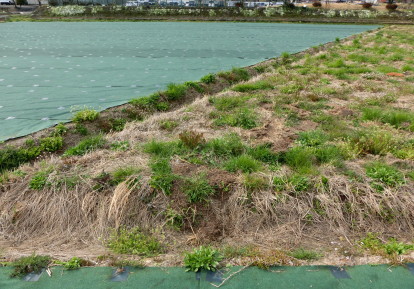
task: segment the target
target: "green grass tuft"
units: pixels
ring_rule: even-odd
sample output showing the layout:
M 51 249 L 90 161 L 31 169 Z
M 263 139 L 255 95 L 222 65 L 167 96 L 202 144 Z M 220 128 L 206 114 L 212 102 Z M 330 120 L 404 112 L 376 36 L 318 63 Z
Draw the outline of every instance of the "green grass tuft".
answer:
M 403 174 L 397 169 L 384 163 L 380 162 L 370 162 L 365 167 L 367 176 L 373 179 L 391 187 L 394 187 L 402 185 L 406 182 Z
M 106 140 L 101 135 L 97 135 L 83 140 L 81 141 L 75 146 L 66 150 L 63 155 L 64 156 L 80 156 L 97 149 L 101 148 L 106 144 Z
M 248 92 L 252 91 L 259 90 L 273 89 L 275 87 L 269 83 L 265 81 L 256 81 L 258 82 L 250 83 L 238 84 L 232 88 L 233 91 L 242 92 Z
M 249 173 L 258 171 L 261 167 L 261 163 L 250 156 L 246 154 L 242 155 L 229 159 L 224 165 L 224 167 L 227 171 L 234 172 L 240 171 L 244 173 Z
M 215 192 L 214 188 L 210 185 L 207 178 L 205 174 L 200 174 L 190 178 L 186 178 L 182 189 L 187 198 L 190 203 L 194 203 L 207 201 L 209 197 L 213 195 Z

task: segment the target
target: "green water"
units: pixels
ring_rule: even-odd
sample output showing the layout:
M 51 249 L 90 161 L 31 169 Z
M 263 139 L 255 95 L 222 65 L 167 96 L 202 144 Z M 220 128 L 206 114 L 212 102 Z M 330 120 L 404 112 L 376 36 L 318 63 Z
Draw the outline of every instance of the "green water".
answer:
M 165 88 L 168 83 L 196 80 L 206 74 L 250 65 L 278 56 L 283 52 L 296 52 L 343 37 L 376 28 L 378 26 L 254 23 L 124 22 L 113 23 L 97 22 L 63 23 L 59 22 L 43 23 L 31 23 L 19 22 L 0 24 L 0 140 L 4 140 L 33 132 L 70 119 L 72 109 L 86 106 L 101 110 L 109 107 L 127 102 L 131 98 L 146 95 Z

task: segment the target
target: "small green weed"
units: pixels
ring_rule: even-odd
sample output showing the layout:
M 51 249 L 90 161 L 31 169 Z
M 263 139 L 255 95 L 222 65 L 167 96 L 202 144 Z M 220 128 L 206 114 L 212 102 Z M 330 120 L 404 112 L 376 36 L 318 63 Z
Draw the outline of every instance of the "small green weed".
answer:
M 222 78 L 226 80 L 230 83 L 235 83 L 241 81 L 245 81 L 249 79 L 251 77 L 250 76 L 247 70 L 242 68 L 234 68 L 230 71 L 224 72 L 219 72 L 217 75 Z
M 67 133 L 68 129 L 63 123 L 59 123 L 59 124 L 55 126 L 53 133 L 52 131 L 52 136 L 57 137 L 57 136 L 61 136 Z
M 287 165 L 300 172 L 304 173 L 308 173 L 312 171 L 313 167 L 314 157 L 312 148 L 300 146 L 295 146 L 287 151 L 284 155 L 284 158 L 283 158 Z
M 306 260 L 310 261 L 313 260 L 317 260 L 321 258 L 322 256 L 322 254 L 312 250 L 308 250 L 301 248 L 299 248 L 291 252 L 290 253 L 289 255 L 297 259 L 302 260 Z
M 33 255 L 25 257 L 22 257 L 12 263 L 12 266 L 14 266 L 14 269 L 10 275 L 10 277 L 22 277 L 27 274 L 32 272 L 39 273 L 41 272 L 41 270 L 47 267 L 51 261 L 51 259 L 49 256 L 45 256 L 37 255 L 33 254 Z
M 177 126 L 178 128 L 179 124 L 177 121 L 171 120 L 164 120 L 160 122 L 160 128 L 167 131 L 173 131 Z
M 173 182 L 177 177 L 172 173 L 172 169 L 168 158 L 156 158 L 151 161 L 150 166 L 152 170 L 152 174 L 150 182 L 150 185 L 154 188 L 163 192 L 164 194 L 169 195 L 172 193 Z
M 74 130 L 77 133 L 84 136 L 88 135 L 89 133 L 88 129 L 83 125 L 79 123 L 76 123 Z
M 248 191 L 256 191 L 268 188 L 269 186 L 269 180 L 265 178 L 265 177 L 261 175 L 251 174 L 246 174 L 244 177 L 243 181 L 243 185 L 245 186 Z
M 258 253 L 257 248 L 256 250 L 253 246 L 247 245 L 249 246 L 227 246 L 223 247 L 220 251 L 222 252 L 224 258 L 227 259 L 231 259 L 243 257 L 255 257 Z
M 240 127 L 246 129 L 251 129 L 257 127 L 259 122 L 258 123 L 259 115 L 255 111 L 247 107 L 243 107 L 233 111 L 229 113 L 218 113 L 210 115 L 214 118 L 214 124 L 218 126 L 223 126 L 228 125 L 234 127 Z
M 354 147 L 358 154 L 366 154 L 383 155 L 394 150 L 398 144 L 398 139 L 388 131 L 382 130 L 374 127 L 370 129 L 362 129 L 353 131 L 347 138 L 349 143 Z
M 90 137 L 81 141 L 75 146 L 68 149 L 64 152 L 63 156 L 80 156 L 97 149 L 102 148 L 106 143 L 106 141 L 101 134 L 96 136 Z
M 246 97 L 232 96 L 222 96 L 220 97 L 210 97 L 209 101 L 217 110 L 222 111 L 230 111 L 234 110 L 239 107 L 241 107 L 245 105 L 247 99 Z
M 61 136 L 57 136 L 55 137 L 47 137 L 40 140 L 40 147 L 42 151 L 50 152 L 54 152 L 60 150 L 63 146 L 63 139 Z
M 258 82 L 250 83 L 238 84 L 232 88 L 233 91 L 242 92 L 247 92 L 251 91 L 260 90 L 272 89 L 275 87 L 269 83 L 265 81 L 256 81 Z
M 395 187 L 401 185 L 405 183 L 404 175 L 400 171 L 393 167 L 381 162 L 372 162 L 365 165 L 367 177 L 368 176 L 373 179 L 391 187 Z
M 170 226 L 174 228 L 179 230 L 184 224 L 184 216 L 180 213 L 173 209 L 169 208 L 165 211 L 165 213 L 164 214 L 166 218 L 166 223 Z
M 99 116 L 99 112 L 93 109 L 85 107 L 85 108 L 74 113 L 73 118 L 72 116 L 72 121 L 79 123 L 96 120 Z
M 119 132 L 123 130 L 126 124 L 127 120 L 123 118 L 110 118 L 109 120 L 110 126 L 110 130 L 114 131 Z
M 28 148 L 27 149 L 23 148 L 16 148 L 8 146 L 3 149 L 0 149 L 0 172 L 17 168 L 21 164 L 29 161 L 34 159 L 39 156 L 41 152 L 40 148 L 36 147 Z
M 227 171 L 231 172 L 235 172 L 240 171 L 244 173 L 249 173 L 258 171 L 261 167 L 261 163 L 250 156 L 246 154 L 241 155 L 230 159 L 224 164 L 224 167 Z
M 402 242 L 398 242 L 395 238 L 391 238 L 386 242 L 384 243 L 379 239 L 377 234 L 372 233 L 368 233 L 366 237 L 360 240 L 360 244 L 363 249 L 367 249 L 375 254 L 379 254 L 384 253 L 388 255 L 402 255 L 407 253 L 410 251 L 414 250 L 414 244 L 407 244 Z
M 117 230 L 113 230 L 107 242 L 107 246 L 116 253 L 121 254 L 130 254 L 143 256 L 148 257 L 157 255 L 163 252 L 162 246 L 160 242 L 154 237 L 143 232 L 140 228 L 136 227 L 129 229 L 122 227 Z
M 309 146 L 313 147 L 318 146 L 323 144 L 329 140 L 329 136 L 324 132 L 321 130 L 314 130 L 312 131 L 300 132 L 298 137 L 297 142 L 305 146 Z
M 373 107 L 369 108 L 362 108 L 362 120 L 374 120 L 379 121 L 384 123 L 388 123 L 397 128 L 407 128 L 410 130 L 414 130 L 413 124 L 414 122 L 414 113 L 410 111 L 401 110 L 397 109 L 385 109 L 377 107 Z
M 157 108 L 160 102 L 160 98 L 161 98 L 159 93 L 155 93 L 151 95 L 146 97 L 141 97 L 130 100 L 130 102 L 129 103 L 138 108 L 147 111 L 158 110 Z
M 204 154 L 208 156 L 214 156 L 222 158 L 237 156 L 241 155 L 245 150 L 245 146 L 242 142 L 240 137 L 236 134 L 228 134 L 221 138 L 213 139 L 207 142 L 203 150 Z
M 50 170 L 45 170 L 47 171 L 40 171 L 35 174 L 32 178 L 29 183 L 29 188 L 33 189 L 34 190 L 42 190 L 45 186 L 50 185 L 50 182 L 48 180 L 50 172 Z
M 280 88 L 280 92 L 282 93 L 289 94 L 293 94 L 297 93 L 303 89 L 303 87 L 301 85 L 297 84 L 289 84 L 291 85 L 287 85 Z
M 397 255 L 401 255 L 405 254 L 410 251 L 414 250 L 414 245 L 412 244 L 406 244 L 402 242 L 398 242 L 395 238 L 390 238 L 388 242 L 384 245 L 384 249 L 385 251 L 388 255 L 392 255 L 396 254 Z
M 186 93 L 187 89 L 187 86 L 184 84 L 177 84 L 171 83 L 167 85 L 167 90 L 163 92 L 167 99 L 171 101 L 180 99 L 184 97 Z
M 199 80 L 203 83 L 207 84 L 214 83 L 216 80 L 216 76 L 213 74 L 208 74 L 204 76 Z
M 128 141 L 115 141 L 115 142 L 110 144 L 110 146 L 111 150 L 120 151 L 127 151 L 130 147 L 130 145 Z
M 134 183 L 136 182 L 140 179 L 139 178 L 138 174 L 141 170 L 135 167 L 121 167 L 111 173 L 112 178 L 111 183 L 113 185 L 117 185 L 120 183 L 125 181 L 132 176 L 136 175 L 135 176 L 134 180 L 132 180 L 130 181 Z
M 164 142 L 159 142 L 155 140 L 151 140 L 150 142 L 144 144 L 143 146 L 143 150 L 144 152 L 155 156 L 162 157 L 169 157 L 175 154 L 178 154 L 182 149 L 178 141 Z
M 311 186 L 310 179 L 306 176 L 298 174 L 295 174 L 288 178 L 288 183 L 293 190 L 294 193 L 296 194 L 307 191 Z
M 189 202 L 194 203 L 200 202 L 207 201 L 209 197 L 213 195 L 215 192 L 214 188 L 210 185 L 207 178 L 205 174 L 200 174 L 194 177 L 184 179 L 184 184 L 182 189 L 187 198 Z
M 183 84 L 187 87 L 185 88 L 191 88 L 200 93 L 204 92 L 204 88 L 201 86 L 199 82 L 189 81 L 188 81 Z
M 184 260 L 185 267 L 187 267 L 186 271 L 198 272 L 203 269 L 205 270 L 216 271 L 219 263 L 223 258 L 219 252 L 213 248 L 209 247 L 200 246 L 200 248 L 192 250 L 194 252 L 186 252 Z
M 69 270 L 75 270 L 80 268 L 85 265 L 86 261 L 78 257 L 74 257 L 72 258 L 66 262 L 59 262 L 57 263 L 63 265 L 64 269 Z
M 265 145 L 261 145 L 250 148 L 247 150 L 247 154 L 251 156 L 255 159 L 264 163 L 266 163 L 270 165 L 277 165 L 279 160 L 279 155 L 275 153 L 270 149 L 269 145 L 263 144 Z
M 259 72 L 260 74 L 265 72 L 267 68 L 266 66 L 255 66 L 254 68 L 258 74 Z

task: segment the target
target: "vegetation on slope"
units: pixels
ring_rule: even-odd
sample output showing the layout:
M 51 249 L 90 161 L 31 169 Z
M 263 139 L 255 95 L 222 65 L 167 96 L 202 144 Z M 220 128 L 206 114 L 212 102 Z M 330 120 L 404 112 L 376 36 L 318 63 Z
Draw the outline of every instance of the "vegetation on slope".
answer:
M 134 109 L 142 115 L 118 131 L 114 130 L 99 139 L 99 144 L 76 154 L 80 146 L 70 149 L 61 157 L 48 157 L 3 173 L 0 203 L 3 233 L 16 239 L 34 239 L 59 233 L 60 238 L 77 238 L 95 243 L 110 236 L 105 243 L 115 250 L 131 253 L 127 244 L 146 243 L 145 250 L 136 249 L 137 254 L 150 255 L 166 252 L 182 252 L 195 245 L 212 245 L 220 247 L 237 243 L 245 249 L 222 249 L 223 255 L 249 259 L 241 262 L 265 268 L 274 264 L 293 264 L 299 259 L 314 259 L 321 254 L 307 251 L 309 246 L 322 246 L 325 250 L 357 255 L 366 250 L 392 258 L 413 249 L 411 243 L 414 197 L 414 138 L 413 134 L 414 108 L 411 100 L 414 94 L 414 33 L 411 27 L 392 26 L 358 36 L 324 49 L 318 46 L 310 53 L 296 56 L 284 55 L 281 59 L 263 63 L 247 71 L 237 70 L 203 78 L 202 82 L 170 86 L 168 91 L 132 101 L 125 109 Z M 205 83 L 235 83 L 234 79 L 247 81 L 220 92 L 200 97 L 187 94 L 188 89 L 209 91 Z M 253 71 L 260 74 L 248 80 Z M 253 244 L 260 249 L 247 250 Z M 262 253 L 269 246 L 272 252 Z M 198 269 L 187 264 L 192 271 Z M 367 237 L 366 232 L 376 232 Z M 122 243 L 115 236 L 122 236 Z M 180 107 L 186 101 L 192 102 Z

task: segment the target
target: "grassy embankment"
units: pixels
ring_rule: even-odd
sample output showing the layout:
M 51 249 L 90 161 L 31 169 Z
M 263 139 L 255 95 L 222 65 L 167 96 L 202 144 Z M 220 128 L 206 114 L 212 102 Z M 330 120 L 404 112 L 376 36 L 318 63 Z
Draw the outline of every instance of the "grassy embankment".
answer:
M 294 56 L 284 54 L 280 59 L 266 62 L 249 69 L 238 69 L 204 77 L 201 81 L 169 86 L 168 90 L 144 98 L 132 100 L 130 104 L 102 114 L 86 110 L 74 115 L 74 123 L 44 131 L 42 139 L 26 139 L 21 149 L 3 148 L 0 155 L 9 161 L 8 167 L 2 166 L 0 210 L 3 236 L 7 236 L 9 244 L 35 252 L 48 243 L 48 254 L 60 252 L 64 243 L 68 253 L 82 241 L 86 248 L 103 245 L 118 254 L 136 254 L 138 258 L 157 255 L 153 260 L 159 264 L 180 264 L 182 252 L 200 244 L 211 245 L 221 249 L 228 262 L 266 266 L 273 264 L 297 264 L 298 259 L 313 259 L 325 254 L 327 262 L 336 263 L 370 254 L 383 256 L 382 262 L 401 261 L 400 255 L 410 253 L 413 233 L 414 177 L 414 107 L 412 101 L 414 93 L 414 31 L 412 27 L 391 26 L 337 43 L 328 48 L 314 48 L 312 52 Z M 13 168 L 26 160 L 17 159 L 34 151 L 40 159 Z

